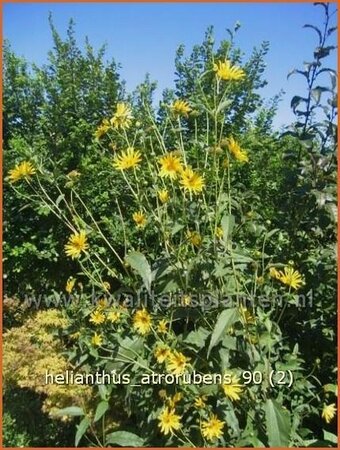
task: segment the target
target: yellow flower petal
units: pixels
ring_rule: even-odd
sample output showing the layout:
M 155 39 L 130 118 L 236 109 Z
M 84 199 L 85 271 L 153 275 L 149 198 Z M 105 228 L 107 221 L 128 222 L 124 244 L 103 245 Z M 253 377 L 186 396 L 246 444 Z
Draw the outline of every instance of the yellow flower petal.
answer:
M 223 429 L 225 422 L 222 421 L 218 419 L 216 415 L 213 414 L 210 418 L 210 419 L 201 423 L 201 430 L 203 437 L 211 441 L 218 439 L 223 435 Z
M 164 435 L 168 435 L 169 433 L 173 433 L 173 431 L 179 430 L 181 426 L 181 421 L 180 423 L 181 418 L 180 416 L 175 414 L 175 409 L 164 408 L 158 418 L 159 422 L 158 427 L 159 425 L 160 430 Z
M 244 71 L 240 68 L 236 66 L 232 66 L 231 62 L 228 60 L 224 60 L 226 61 L 218 61 L 217 64 L 214 64 L 214 71 L 216 72 L 216 76 L 220 79 L 227 81 L 237 81 L 242 79 L 245 75 Z
M 79 258 L 82 252 L 86 252 L 89 246 L 87 242 L 87 239 L 85 231 L 79 231 L 81 232 L 77 232 L 70 236 L 68 242 L 65 246 L 65 254 L 73 259 Z

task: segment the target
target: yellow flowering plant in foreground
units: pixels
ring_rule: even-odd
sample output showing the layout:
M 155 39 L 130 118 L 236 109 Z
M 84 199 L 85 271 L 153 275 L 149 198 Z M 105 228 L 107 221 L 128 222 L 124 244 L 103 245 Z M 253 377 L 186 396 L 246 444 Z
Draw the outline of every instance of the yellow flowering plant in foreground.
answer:
M 23 179 L 29 180 L 36 172 L 36 170 L 32 164 L 32 163 L 27 161 L 23 161 L 15 167 L 9 171 L 8 178 L 11 183 L 15 183 Z
M 214 70 L 216 73 L 217 78 L 226 81 L 236 81 L 240 80 L 245 77 L 245 73 L 244 72 L 240 67 L 234 66 L 233 66 L 229 60 L 224 60 L 226 61 L 218 61 L 218 62 L 214 64 Z
M 78 374 L 105 371 L 111 383 L 93 384 L 85 401 L 61 405 L 59 416 L 67 416 L 74 406 L 80 420 L 76 438 L 77 446 L 87 438 L 98 446 L 140 446 L 231 447 L 298 446 L 304 442 L 305 418 L 331 425 L 336 413 L 334 384 L 329 384 L 325 392 L 316 380 L 317 363 L 309 372 L 297 343 L 287 339 L 287 328 L 302 309 L 300 295 L 306 305 L 312 276 L 308 264 L 292 246 L 288 232 L 273 225 L 266 215 L 266 202 L 246 186 L 267 184 L 261 177 L 264 162 L 258 163 L 259 137 L 240 120 L 241 99 L 248 96 L 243 83 L 254 82 L 249 65 L 234 64 L 232 54 L 221 50 L 216 54 L 210 53 L 190 95 L 168 96 L 158 115 L 142 91 L 137 101 L 124 101 L 112 106 L 112 117 L 103 117 L 93 132 L 94 144 L 90 169 L 78 168 L 81 176 L 58 178 L 28 162 L 23 162 L 10 170 L 8 178 L 14 189 L 24 181 L 34 197 L 40 197 L 45 207 L 64 223 L 66 231 L 61 250 L 75 272 L 63 281 L 64 291 L 72 300 L 63 313 L 67 318 L 62 333 L 70 364 Z M 92 182 L 98 185 L 99 198 L 96 209 L 90 208 L 93 198 L 84 198 L 84 184 L 97 163 L 100 168 Z M 109 214 L 103 213 L 101 201 L 106 198 L 110 203 Z M 279 223 L 287 211 L 276 211 Z
M 69 238 L 68 242 L 65 246 L 65 254 L 73 259 L 79 258 L 82 252 L 84 252 L 88 249 L 89 245 L 87 242 L 87 239 L 86 232 L 82 230 L 83 231 L 73 233 Z

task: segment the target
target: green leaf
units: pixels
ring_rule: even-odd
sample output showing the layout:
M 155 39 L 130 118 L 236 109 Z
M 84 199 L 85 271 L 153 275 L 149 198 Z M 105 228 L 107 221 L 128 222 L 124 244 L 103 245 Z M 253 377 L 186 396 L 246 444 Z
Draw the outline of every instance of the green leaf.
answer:
M 329 28 L 329 29 L 327 33 L 328 36 L 333 33 L 333 32 L 337 30 L 337 26 L 336 26 Z
M 240 434 L 240 431 L 239 422 L 237 417 L 233 409 L 229 409 L 231 410 L 225 410 L 224 415 L 226 422 L 230 428 L 231 429 L 233 430 L 233 434 L 237 436 L 241 435 Z
M 304 28 L 310 28 L 316 31 L 318 35 L 319 39 L 319 43 L 321 46 L 322 40 L 322 34 L 320 30 L 315 26 L 313 25 L 307 24 L 302 27 Z
M 290 439 L 290 428 L 291 430 L 290 416 L 289 412 L 282 407 L 278 402 L 274 400 L 268 399 L 264 407 L 265 413 L 268 442 L 270 447 L 288 447 Z
M 232 252 L 232 256 L 235 263 L 251 263 L 254 261 L 253 258 L 250 257 L 246 255 L 240 253 Z
M 314 58 L 316 59 L 320 59 L 324 58 L 328 56 L 332 50 L 336 49 L 336 47 L 334 46 L 329 46 L 325 47 L 317 47 L 314 52 Z
M 216 111 L 216 114 L 218 114 L 223 111 L 228 107 L 229 107 L 232 102 L 230 101 L 232 100 L 226 100 L 224 101 L 218 105 L 218 107 Z
M 329 14 L 328 13 L 328 6 L 329 8 L 328 4 L 327 4 L 324 2 L 314 2 L 313 5 L 316 6 L 318 5 L 323 7 L 325 9 L 325 13 Z
M 319 103 L 321 98 L 321 94 L 324 92 L 329 92 L 330 90 L 329 88 L 320 86 L 317 86 L 311 90 L 311 94 L 313 98 L 317 104 Z
M 90 424 L 90 422 L 89 418 L 85 417 L 80 423 L 77 427 L 77 430 L 75 438 L 75 446 L 77 447 L 81 439 L 87 430 Z
M 106 401 L 101 401 L 98 405 L 96 409 L 94 420 L 94 422 L 97 422 L 106 412 L 109 408 L 109 403 Z
M 108 398 L 108 390 L 107 386 L 103 384 L 99 384 L 98 387 L 99 394 L 102 400 L 104 400 Z
M 299 74 L 303 75 L 308 81 L 308 71 L 304 71 L 296 69 L 294 69 L 290 71 L 287 76 L 287 79 L 289 79 L 291 75 L 295 74 Z
M 127 336 L 123 339 L 118 339 L 120 346 L 118 350 L 118 353 L 119 359 L 126 359 L 126 362 L 130 362 L 136 358 L 136 354 L 139 354 L 141 350 L 143 347 L 143 339 L 140 337 L 135 337 L 132 339 Z
M 112 433 L 107 436 L 106 444 L 113 444 L 118 445 L 124 447 L 143 447 L 144 445 L 144 441 L 142 438 L 135 434 L 130 432 L 124 431 L 118 431 Z
M 272 230 L 267 233 L 266 232 L 265 238 L 266 240 L 270 239 L 273 235 L 279 231 L 281 230 L 278 229 L 274 229 Z
M 286 131 L 282 133 L 281 134 L 280 136 L 282 137 L 287 136 L 298 137 L 298 133 L 293 131 Z
M 173 278 L 159 282 L 158 280 L 157 285 L 157 294 L 163 294 L 171 292 L 175 292 L 179 290 L 177 289 L 180 289 L 180 285 L 175 278 Z
M 230 272 L 230 268 L 226 266 L 224 262 L 220 261 L 215 263 L 215 267 L 213 273 L 213 275 L 217 278 L 221 278 L 223 277 Z
M 82 408 L 76 406 L 73 406 L 58 410 L 55 415 L 59 416 L 57 417 L 66 416 L 82 416 L 85 414 Z
M 327 384 L 323 386 L 324 392 L 331 392 L 335 394 L 337 397 L 337 393 L 338 389 L 337 385 L 333 384 L 329 384 L 331 383 Z
M 308 103 L 308 99 L 300 96 L 298 96 L 297 95 L 293 97 L 291 101 L 291 107 L 293 110 L 293 112 L 295 112 L 297 107 L 298 107 L 301 102 Z
M 139 252 L 133 251 L 128 254 L 125 258 L 126 261 L 142 278 L 145 286 L 149 293 L 151 290 L 152 274 L 150 266 L 146 258 L 143 254 Z
M 173 236 L 183 229 L 184 227 L 184 225 L 179 223 L 175 223 L 171 230 L 171 235 Z
M 323 430 L 323 439 L 326 441 L 328 441 L 334 444 L 336 444 L 338 443 L 338 439 L 336 435 L 332 433 L 325 430 Z
M 221 225 L 223 232 L 223 238 L 226 243 L 228 239 L 228 238 L 231 234 L 234 226 L 235 224 L 235 217 L 232 215 L 224 215 L 221 221 Z
M 237 348 L 237 341 L 236 337 L 227 335 L 223 338 L 222 342 L 222 346 L 227 349 L 230 350 L 236 350 Z
M 190 332 L 183 342 L 189 344 L 191 344 L 199 349 L 203 348 L 205 344 L 205 342 L 209 334 L 210 334 L 209 331 L 202 327 L 198 327 L 200 328 L 196 331 L 194 331 Z
M 56 206 L 60 206 L 59 205 L 62 200 L 64 200 L 65 196 L 64 194 L 60 194 L 56 200 L 55 202 Z
M 226 331 L 237 321 L 238 317 L 238 312 L 237 308 L 225 309 L 227 310 L 222 311 L 218 318 L 214 329 L 211 338 L 207 356 L 209 357 L 211 351 L 223 338 Z
M 311 148 L 313 145 L 313 140 L 315 136 L 311 134 L 305 133 L 299 137 L 300 144 L 307 148 Z
M 331 78 L 332 87 L 333 91 L 336 87 L 337 79 L 337 73 L 334 69 L 328 68 L 323 68 L 316 73 L 316 77 L 317 77 L 322 73 L 327 73 L 329 74 Z

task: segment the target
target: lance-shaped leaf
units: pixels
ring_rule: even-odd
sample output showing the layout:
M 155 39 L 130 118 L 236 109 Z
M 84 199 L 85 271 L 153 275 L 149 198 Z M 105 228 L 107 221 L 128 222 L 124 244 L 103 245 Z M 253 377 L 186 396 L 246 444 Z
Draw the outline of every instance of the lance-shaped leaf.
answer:
M 317 104 L 319 103 L 321 98 L 321 94 L 324 92 L 331 92 L 331 90 L 329 88 L 320 86 L 317 86 L 311 90 L 311 94 L 313 98 Z
M 75 446 L 77 447 L 81 439 L 86 432 L 90 425 L 90 419 L 87 417 L 85 417 L 80 423 L 77 427 L 77 430 L 75 438 Z
M 235 217 L 232 215 L 224 215 L 221 221 L 221 225 L 223 233 L 223 239 L 226 243 L 227 242 L 231 235 L 235 224 Z
M 308 99 L 300 96 L 298 96 L 297 95 L 293 97 L 291 101 L 291 107 L 295 113 L 297 106 L 298 108 L 299 104 L 303 102 L 306 103 L 308 102 Z
M 327 73 L 329 74 L 331 78 L 332 88 L 334 90 L 336 86 L 337 80 L 337 73 L 334 69 L 328 68 L 322 68 L 316 73 L 316 77 L 317 77 L 322 73 Z
M 310 24 L 307 24 L 302 27 L 306 28 L 310 28 L 317 32 L 319 39 L 319 45 L 321 45 L 322 41 L 322 34 L 320 30 L 315 26 Z
M 59 417 L 64 416 L 82 416 L 85 414 L 83 409 L 79 407 L 75 406 L 72 406 L 61 409 L 60 409 L 54 414 Z
M 270 447 L 288 447 L 290 439 L 290 435 L 291 425 L 290 416 L 289 412 L 282 407 L 278 402 L 274 400 L 268 399 L 264 405 L 266 424 L 267 433 L 268 441 Z
M 106 440 L 106 444 L 111 444 L 118 445 L 122 447 L 143 447 L 144 445 L 144 441 L 142 438 L 135 434 L 130 432 L 124 431 L 117 431 L 108 435 Z
M 291 75 L 296 74 L 298 74 L 303 75 L 308 81 L 308 71 L 304 71 L 296 69 L 294 69 L 290 71 L 287 76 L 287 79 L 289 79 Z
M 207 356 L 209 357 L 211 350 L 222 340 L 224 336 L 226 331 L 238 320 L 238 312 L 237 308 L 225 309 L 227 310 L 222 311 L 218 318 L 214 329 L 211 338 Z
M 149 293 L 151 291 L 152 275 L 151 268 L 146 258 L 143 254 L 139 252 L 133 251 L 128 254 L 125 258 L 125 260 L 142 278 L 145 286 Z

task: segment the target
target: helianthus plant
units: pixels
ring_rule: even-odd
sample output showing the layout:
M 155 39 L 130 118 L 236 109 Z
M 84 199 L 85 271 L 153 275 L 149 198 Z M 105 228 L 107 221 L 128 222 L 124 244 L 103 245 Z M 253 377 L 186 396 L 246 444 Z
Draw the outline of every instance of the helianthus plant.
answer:
M 76 293 L 76 302 L 66 309 L 69 326 L 65 333 L 75 337 L 69 352 L 70 363 L 80 372 L 103 370 L 129 380 L 93 387 L 98 402 L 77 412 L 82 416 L 76 438 L 77 445 L 84 436 L 99 446 L 117 445 L 192 446 L 290 446 L 303 444 L 306 438 L 305 421 L 316 418 L 330 423 L 335 414 L 334 403 L 326 404 L 324 390 L 314 375 L 314 369 L 307 374 L 298 344 L 293 347 L 284 334 L 284 320 L 291 312 L 300 308 L 299 293 L 307 297 L 308 289 L 303 270 L 282 252 L 281 241 L 289 238 L 262 217 L 259 199 L 245 190 L 241 180 L 252 170 L 254 156 L 247 134 L 241 132 L 241 126 L 233 127 L 230 118 L 236 117 L 240 108 L 236 98 L 247 95 L 247 87 L 253 76 L 249 66 L 241 64 L 239 55 L 228 46 L 209 53 L 190 96 L 173 95 L 164 100 L 159 116 L 142 94 L 137 106 L 125 99 L 113 107 L 111 116 L 103 117 L 92 135 L 96 144 L 94 159 L 103 163 L 99 185 L 105 181 L 119 188 L 112 203 L 113 220 L 91 209 L 83 198 L 81 187 L 74 176 L 51 173 L 42 166 L 37 172 L 30 163 L 13 169 L 9 175 L 11 182 L 26 181 L 31 193 L 62 221 L 69 231 L 63 243 L 65 256 L 79 265 L 76 274 L 64 281 L 67 294 L 76 291 L 74 279 L 79 276 L 98 294 Z M 119 239 L 111 231 L 118 223 L 120 228 Z M 57 199 L 48 194 L 52 188 L 58 192 Z

